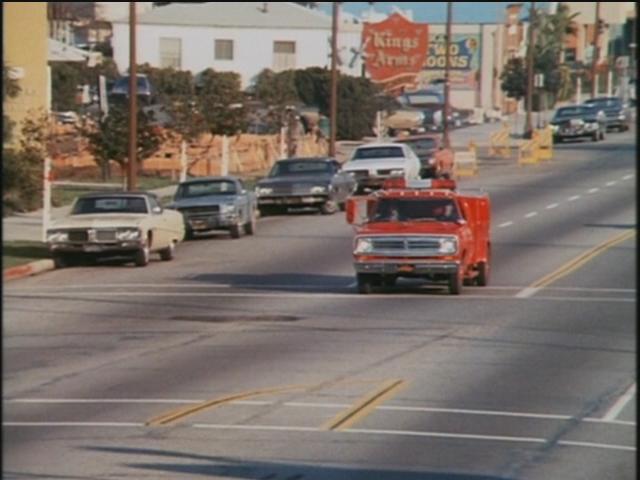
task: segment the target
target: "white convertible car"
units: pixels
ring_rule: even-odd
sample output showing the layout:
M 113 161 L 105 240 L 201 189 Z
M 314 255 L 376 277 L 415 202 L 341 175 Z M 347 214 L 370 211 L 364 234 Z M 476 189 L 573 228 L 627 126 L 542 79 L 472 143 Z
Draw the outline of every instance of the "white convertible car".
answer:
M 143 192 L 119 192 L 117 193 L 94 193 L 81 196 L 76 199 L 68 216 L 55 222 L 47 232 L 47 245 L 58 269 L 85 258 L 112 257 L 125 257 L 126 261 L 133 262 L 138 266 L 148 265 L 151 253 L 158 253 L 163 261 L 173 260 L 176 245 L 183 240 L 185 234 L 183 217 L 179 212 L 162 208 L 154 194 Z

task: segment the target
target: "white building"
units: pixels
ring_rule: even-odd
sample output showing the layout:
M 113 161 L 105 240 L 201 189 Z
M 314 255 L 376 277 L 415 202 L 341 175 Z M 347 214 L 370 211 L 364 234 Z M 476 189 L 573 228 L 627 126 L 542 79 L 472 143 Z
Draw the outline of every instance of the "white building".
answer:
M 309 67 L 329 67 L 331 63 L 330 53 L 331 17 L 321 12 L 285 2 L 209 2 L 198 4 L 183 4 L 177 3 L 157 8 L 138 16 L 137 29 L 137 64 L 147 63 L 155 67 L 172 67 L 197 73 L 209 68 L 219 71 L 232 71 L 240 74 L 243 88 L 250 86 L 261 71 L 268 68 L 276 72 L 289 69 L 303 69 Z M 361 75 L 362 62 L 358 52 L 361 40 L 361 23 L 341 22 L 339 36 L 340 70 L 346 74 Z M 113 21 L 113 44 L 114 58 L 120 71 L 125 72 L 129 65 L 129 33 L 128 18 Z

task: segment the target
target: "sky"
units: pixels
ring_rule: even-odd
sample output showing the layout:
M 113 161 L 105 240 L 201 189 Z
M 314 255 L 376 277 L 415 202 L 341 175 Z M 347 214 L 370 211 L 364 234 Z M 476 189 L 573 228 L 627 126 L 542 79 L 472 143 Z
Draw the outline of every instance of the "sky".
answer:
M 452 19 L 454 23 L 502 23 L 505 18 L 505 9 L 507 5 L 519 2 L 452 2 Z M 373 6 L 376 11 L 390 13 L 393 4 L 403 10 L 413 10 L 413 21 L 424 23 L 446 23 L 446 2 L 376 2 Z M 341 9 L 352 14 L 357 14 L 370 8 L 369 2 L 343 2 Z M 330 2 L 319 2 L 322 10 L 328 13 L 331 11 Z M 536 8 L 545 8 L 549 2 L 536 2 Z M 520 2 L 528 9 L 530 2 Z

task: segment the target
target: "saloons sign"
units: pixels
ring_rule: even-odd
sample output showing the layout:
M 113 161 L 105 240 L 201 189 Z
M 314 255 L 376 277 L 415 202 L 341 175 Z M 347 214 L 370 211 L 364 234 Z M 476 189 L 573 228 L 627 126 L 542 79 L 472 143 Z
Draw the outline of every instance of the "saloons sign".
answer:
M 428 26 L 424 24 L 417 24 L 409 21 L 399 14 L 395 13 L 382 22 L 376 23 L 365 23 L 363 31 L 363 41 L 365 56 L 365 64 L 367 71 L 374 82 L 382 84 L 386 91 L 400 90 L 413 86 L 417 76 L 424 66 L 427 57 L 428 43 Z

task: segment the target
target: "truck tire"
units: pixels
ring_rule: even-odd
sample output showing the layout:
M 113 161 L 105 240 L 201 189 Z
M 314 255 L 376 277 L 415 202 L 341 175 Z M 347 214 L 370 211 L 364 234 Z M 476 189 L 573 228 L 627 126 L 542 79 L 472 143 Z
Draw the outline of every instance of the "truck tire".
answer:
M 256 233 L 257 229 L 257 212 L 253 211 L 251 215 L 250 221 L 246 224 L 245 225 L 245 233 L 248 235 L 253 235 Z
M 172 241 L 171 241 L 170 245 L 164 249 L 160 250 L 159 253 L 160 257 L 162 261 L 170 261 L 174 259 L 175 257 L 175 248 L 176 242 Z
M 358 293 L 363 294 L 371 294 L 374 290 L 374 286 L 380 283 L 378 281 L 377 275 L 371 274 L 365 274 L 357 273 L 357 285 Z
M 327 200 L 326 202 L 322 204 L 320 208 L 320 212 L 324 215 L 332 215 L 338 211 L 338 206 L 335 201 L 331 200 Z
M 235 239 L 239 239 L 242 235 L 244 226 L 240 224 L 236 224 L 231 226 L 229 230 L 231 238 Z
M 490 266 L 488 262 L 478 262 L 477 268 L 478 274 L 476 278 L 476 284 L 479 286 L 484 287 L 488 285 L 489 281 Z
M 148 238 L 147 238 L 144 244 L 134 255 L 134 262 L 137 267 L 143 267 L 148 265 L 150 258 L 150 242 Z
M 461 293 L 463 284 L 463 276 L 458 272 L 449 275 L 448 284 L 449 293 L 453 295 L 458 295 Z

